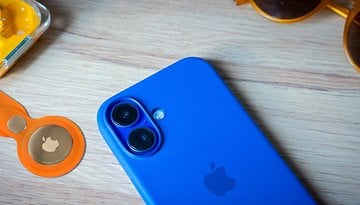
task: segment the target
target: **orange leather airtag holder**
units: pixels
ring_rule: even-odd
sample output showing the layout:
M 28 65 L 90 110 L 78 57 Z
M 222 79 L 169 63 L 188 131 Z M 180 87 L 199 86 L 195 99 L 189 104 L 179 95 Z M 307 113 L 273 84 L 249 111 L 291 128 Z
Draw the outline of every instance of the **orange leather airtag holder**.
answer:
M 19 158 L 23 165 L 31 172 L 37 175 L 45 177 L 56 177 L 64 175 L 74 169 L 81 161 L 85 151 L 85 140 L 81 131 L 76 124 L 67 118 L 55 116 L 49 116 L 37 119 L 31 118 L 24 107 L 5 93 L 0 90 L 0 136 L 15 138 L 17 145 L 17 149 Z M 43 164 L 38 162 L 31 157 L 28 146 L 31 135 L 38 129 L 50 125 L 58 126 L 65 129 L 71 137 L 72 141 L 72 146 L 70 151 L 66 158 L 57 163 L 51 164 Z M 26 127 L 20 132 L 16 133 L 9 129 L 8 122 L 12 117 L 19 117 L 26 120 Z

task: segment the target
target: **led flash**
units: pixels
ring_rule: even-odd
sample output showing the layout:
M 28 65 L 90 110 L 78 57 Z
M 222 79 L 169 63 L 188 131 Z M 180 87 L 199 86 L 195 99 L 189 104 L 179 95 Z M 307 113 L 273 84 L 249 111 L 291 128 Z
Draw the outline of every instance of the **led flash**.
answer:
M 153 113 L 153 119 L 157 120 L 161 120 L 165 118 L 165 113 L 163 109 L 159 108 L 157 108 Z

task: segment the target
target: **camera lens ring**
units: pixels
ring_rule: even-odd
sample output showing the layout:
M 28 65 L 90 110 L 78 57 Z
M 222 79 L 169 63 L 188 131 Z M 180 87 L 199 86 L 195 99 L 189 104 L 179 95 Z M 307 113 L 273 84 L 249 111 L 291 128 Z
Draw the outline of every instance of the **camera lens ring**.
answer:
M 138 108 L 134 105 L 127 103 L 122 103 L 124 104 L 119 104 L 114 107 L 112 111 L 112 118 L 113 122 L 120 126 L 121 126 L 125 127 L 130 126 L 137 122 L 137 121 L 139 117 L 139 112 Z
M 131 150 L 137 153 L 142 153 L 146 152 L 150 150 L 156 145 L 157 141 L 157 136 L 155 132 L 151 129 L 146 127 L 142 127 L 134 129 L 130 132 L 127 143 Z

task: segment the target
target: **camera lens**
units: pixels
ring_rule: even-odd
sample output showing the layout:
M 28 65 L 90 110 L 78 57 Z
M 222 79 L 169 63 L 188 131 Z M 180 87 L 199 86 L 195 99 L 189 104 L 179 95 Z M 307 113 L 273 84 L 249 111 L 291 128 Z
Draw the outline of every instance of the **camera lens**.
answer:
M 153 147 L 153 146 L 155 143 L 155 135 L 153 131 L 149 129 L 145 128 L 139 128 L 134 130 L 130 133 L 128 141 L 130 148 L 137 152 L 143 152 L 148 150 Z
M 112 114 L 113 120 L 117 123 L 122 126 L 128 126 L 134 123 L 138 118 L 138 112 L 137 108 L 132 105 L 128 104 L 123 104 L 119 105 L 114 109 Z

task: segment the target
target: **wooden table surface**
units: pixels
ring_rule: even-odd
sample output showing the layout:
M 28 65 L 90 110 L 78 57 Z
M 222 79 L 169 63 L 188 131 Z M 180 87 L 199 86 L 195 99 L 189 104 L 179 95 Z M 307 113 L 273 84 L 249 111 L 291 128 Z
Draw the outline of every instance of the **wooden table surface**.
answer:
M 16 151 L 16 142 L 8 138 L 0 138 L 0 204 L 12 203 L 19 204 L 99 204 L 143 204 L 141 198 L 98 132 L 96 121 L 97 108 L 105 99 L 156 72 L 179 59 L 189 56 L 197 56 L 209 60 L 225 80 L 238 98 L 282 155 L 321 202 L 328 204 L 360 204 L 360 76 L 347 61 L 342 46 L 344 19 L 326 9 L 309 19 L 295 24 L 279 24 L 269 21 L 254 11 L 250 4 L 237 7 L 230 1 L 208 0 L 188 1 L 148 0 L 144 1 L 122 0 L 100 0 L 96 1 L 80 0 L 42 0 L 52 13 L 52 23 L 49 29 L 38 42 L 13 68 L 0 82 L 0 88 L 23 104 L 34 118 L 50 115 L 66 116 L 79 124 L 86 137 L 87 147 L 84 159 L 76 169 L 63 177 L 48 179 L 32 175 L 19 162 Z

